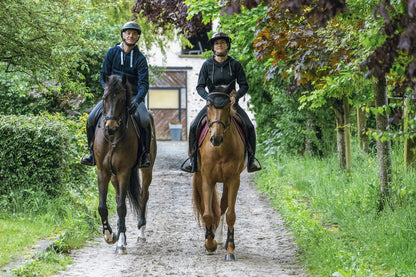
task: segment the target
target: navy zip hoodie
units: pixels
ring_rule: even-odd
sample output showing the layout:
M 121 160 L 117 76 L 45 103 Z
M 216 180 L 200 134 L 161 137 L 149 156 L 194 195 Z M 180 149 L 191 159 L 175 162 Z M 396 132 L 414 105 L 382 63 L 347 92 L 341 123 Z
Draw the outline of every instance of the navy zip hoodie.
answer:
M 237 101 L 246 94 L 249 88 L 245 74 L 242 65 L 236 60 L 229 56 L 224 62 L 218 62 L 212 57 L 205 61 L 202 66 L 199 74 L 198 83 L 196 88 L 198 93 L 203 99 L 207 100 L 208 94 L 205 88 L 207 87 L 207 80 L 209 79 L 214 86 L 221 85 L 227 85 L 234 81 L 237 81 L 239 88 L 235 96 Z
M 143 100 L 148 92 L 149 88 L 149 82 L 148 65 L 145 57 L 139 50 L 137 45 L 128 53 L 123 52 L 122 43 L 120 43 L 109 49 L 106 54 L 100 74 L 100 80 L 103 87 L 104 87 L 103 74 L 112 75 L 114 74 L 122 76 L 124 73 L 128 78 L 128 80 L 132 87 L 133 94 L 137 100 Z

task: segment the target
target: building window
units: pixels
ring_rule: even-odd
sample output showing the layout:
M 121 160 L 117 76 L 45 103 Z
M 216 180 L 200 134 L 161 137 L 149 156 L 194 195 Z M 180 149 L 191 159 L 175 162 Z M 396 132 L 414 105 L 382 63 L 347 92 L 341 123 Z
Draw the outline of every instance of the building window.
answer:
M 182 48 L 182 55 L 202 55 L 204 51 L 210 50 L 210 47 L 208 41 L 208 36 L 207 32 L 201 32 L 196 36 L 187 38 L 193 46 L 191 47 Z

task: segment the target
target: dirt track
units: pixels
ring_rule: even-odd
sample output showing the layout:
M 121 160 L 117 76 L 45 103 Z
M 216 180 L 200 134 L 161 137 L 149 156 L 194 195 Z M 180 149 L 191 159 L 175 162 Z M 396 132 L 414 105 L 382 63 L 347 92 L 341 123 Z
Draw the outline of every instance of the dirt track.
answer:
M 101 236 L 82 249 L 73 251 L 71 255 L 74 259 L 74 263 L 56 276 L 240 276 L 306 276 L 303 270 L 296 262 L 296 247 L 291 236 L 279 214 L 269 204 L 268 200 L 256 191 L 255 184 L 250 180 L 251 176 L 244 171 L 242 178 L 236 206 L 237 219 L 235 226 L 235 235 L 237 262 L 224 262 L 225 250 L 219 247 L 215 255 L 206 255 L 204 248 L 204 231 L 199 227 L 195 218 L 192 206 L 192 196 L 191 175 L 180 171 L 179 167 L 187 152 L 187 143 L 175 141 L 158 141 L 158 153 L 155 165 L 153 179 L 150 189 L 150 197 L 148 205 L 147 224 L 147 242 L 137 242 L 138 232 L 136 226 L 138 221 L 129 212 L 126 220 L 127 230 L 127 255 L 114 255 L 115 245 L 107 245 Z M 113 216 L 111 220 L 112 226 L 116 227 L 117 218 Z

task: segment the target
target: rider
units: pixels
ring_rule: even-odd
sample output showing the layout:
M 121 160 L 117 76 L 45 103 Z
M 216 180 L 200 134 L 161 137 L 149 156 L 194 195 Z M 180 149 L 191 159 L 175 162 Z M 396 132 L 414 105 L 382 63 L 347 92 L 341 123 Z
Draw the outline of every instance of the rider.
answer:
M 235 107 L 237 112 L 241 117 L 247 127 L 248 133 L 248 161 L 247 168 L 248 172 L 252 172 L 260 170 L 261 166 L 255 157 L 256 143 L 256 135 L 254 127 L 251 121 L 245 112 L 238 104 L 238 100 L 245 95 L 249 88 L 243 68 L 240 62 L 227 55 L 231 45 L 231 39 L 226 33 L 218 32 L 213 35 L 209 42 L 214 55 L 203 63 L 199 74 L 198 83 L 196 88 L 199 95 L 206 100 L 208 99 L 208 93 L 205 89 L 210 81 L 214 86 L 223 85 L 227 85 L 233 82 L 237 81 L 239 88 L 235 95 Z M 188 160 L 184 162 L 181 168 L 184 171 L 192 173 L 197 171 L 197 157 L 196 130 L 199 122 L 208 110 L 206 105 L 199 113 L 190 126 L 189 137 L 189 156 Z
M 124 24 L 121 30 L 121 34 L 122 42 L 109 49 L 105 56 L 100 75 L 100 80 L 103 87 L 105 86 L 103 79 L 103 74 L 110 75 L 116 74 L 121 76 L 126 75 L 133 91 L 133 96 L 129 111 L 138 123 L 140 131 L 140 137 L 143 147 L 143 153 L 140 159 L 139 168 L 150 167 L 150 153 L 151 130 L 149 114 L 144 103 L 144 99 L 149 90 L 149 80 L 148 65 L 145 57 L 139 50 L 137 44 L 141 34 L 141 27 L 135 22 L 131 21 Z M 81 164 L 93 166 L 95 162 L 93 150 L 93 146 L 96 126 L 103 112 L 103 107 L 101 100 L 87 117 L 87 133 L 88 143 L 90 154 L 86 157 L 81 159 Z

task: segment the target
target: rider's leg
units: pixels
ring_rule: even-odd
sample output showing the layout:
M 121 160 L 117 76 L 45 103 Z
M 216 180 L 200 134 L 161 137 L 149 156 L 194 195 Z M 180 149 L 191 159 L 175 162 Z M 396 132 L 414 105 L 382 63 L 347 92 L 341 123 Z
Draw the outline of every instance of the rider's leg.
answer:
M 189 136 L 188 139 L 189 143 L 188 150 L 189 158 L 182 164 L 181 169 L 182 170 L 189 173 L 193 173 L 197 171 L 198 170 L 197 159 L 197 150 L 198 146 L 197 145 L 196 130 L 200 121 L 205 114 L 206 116 L 206 109 L 207 111 L 206 105 L 198 114 L 191 124 L 189 132 Z
M 257 171 L 261 169 L 261 165 L 255 157 L 256 147 L 256 135 L 254 126 L 248 116 L 245 112 L 241 107 L 237 105 L 236 108 L 238 114 L 240 115 L 244 122 L 247 128 L 248 134 L 247 133 L 248 139 L 248 150 L 247 171 L 249 172 L 253 172 Z
M 139 167 L 142 168 L 146 168 L 151 166 L 150 153 L 151 135 L 152 135 L 151 131 L 151 127 L 149 113 L 143 101 L 138 105 L 137 112 L 139 115 L 140 121 L 139 125 L 140 129 L 140 136 L 142 148 L 142 154 L 140 159 L 140 163 Z
M 95 165 L 95 161 L 93 149 L 95 136 L 95 131 L 97 123 L 102 113 L 102 101 L 100 101 L 94 108 L 89 115 L 87 119 L 86 129 L 87 131 L 87 135 L 89 154 L 87 157 L 82 157 L 81 162 L 81 164 L 86 165 L 93 166 Z

